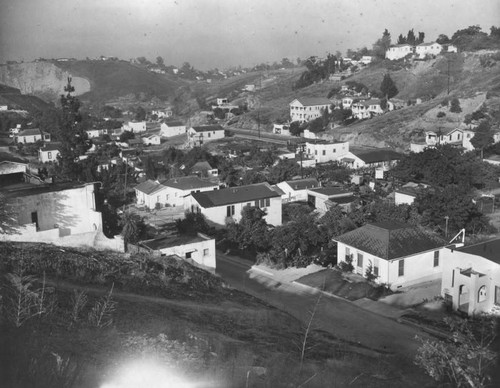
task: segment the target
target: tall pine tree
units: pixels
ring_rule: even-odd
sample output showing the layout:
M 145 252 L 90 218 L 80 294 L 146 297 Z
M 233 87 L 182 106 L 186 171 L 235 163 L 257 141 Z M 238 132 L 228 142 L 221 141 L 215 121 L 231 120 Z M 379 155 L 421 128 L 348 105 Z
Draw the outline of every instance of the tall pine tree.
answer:
M 383 79 L 381 84 L 380 89 L 382 93 L 385 97 L 387 99 L 389 99 L 397 95 L 399 91 L 398 90 L 394 82 L 388 73 L 386 73 Z

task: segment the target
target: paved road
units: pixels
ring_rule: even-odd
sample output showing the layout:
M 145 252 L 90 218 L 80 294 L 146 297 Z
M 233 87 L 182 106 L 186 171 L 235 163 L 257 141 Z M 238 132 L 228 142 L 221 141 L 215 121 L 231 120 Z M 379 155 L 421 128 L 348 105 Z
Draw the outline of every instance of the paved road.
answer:
M 425 337 L 428 336 L 416 328 L 399 323 L 393 320 L 365 310 L 343 299 L 322 295 L 314 319 L 314 327 L 328 332 L 339 338 L 383 353 L 398 354 L 407 357 L 413 357 L 419 344 L 414 335 Z M 250 270 L 252 264 L 242 259 L 217 252 L 217 273 L 228 283 L 235 288 L 253 295 L 305 322 L 309 321 L 310 313 L 320 293 L 295 283 L 281 283 L 273 280 L 272 276 L 261 271 Z

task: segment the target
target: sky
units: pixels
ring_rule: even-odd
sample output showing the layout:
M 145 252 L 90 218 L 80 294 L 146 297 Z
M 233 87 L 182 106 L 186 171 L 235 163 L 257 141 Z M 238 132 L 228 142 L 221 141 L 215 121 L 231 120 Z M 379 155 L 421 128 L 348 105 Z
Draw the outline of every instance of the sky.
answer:
M 426 42 L 434 40 L 441 33 L 451 36 L 456 30 L 479 24 L 488 34 L 492 25 L 500 26 L 500 0 L 82 0 L 0 0 L 0 64 L 8 60 L 31 61 L 37 58 L 74 57 L 80 59 L 97 57 L 101 55 L 128 59 L 144 56 L 154 63 L 158 55 L 164 59 L 165 64 L 179 66 L 186 62 L 201 70 L 241 65 L 245 67 L 261 63 L 279 61 L 283 58 L 306 58 L 312 55 L 322 57 L 340 50 L 344 55 L 348 48 L 371 47 L 387 27 L 394 43 L 400 33 L 406 34 L 411 29 L 425 32 Z

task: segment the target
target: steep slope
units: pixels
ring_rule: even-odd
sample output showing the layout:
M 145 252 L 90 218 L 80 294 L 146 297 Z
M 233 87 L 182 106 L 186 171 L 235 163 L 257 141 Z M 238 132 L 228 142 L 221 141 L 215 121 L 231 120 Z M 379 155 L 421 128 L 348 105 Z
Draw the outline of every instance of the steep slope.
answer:
M 31 112 L 38 110 L 44 110 L 51 107 L 51 105 L 43 100 L 35 96 L 27 95 L 23 95 L 20 90 L 15 88 L 0 84 L 0 105 L 8 105 L 10 109 L 14 109 L 25 110 Z

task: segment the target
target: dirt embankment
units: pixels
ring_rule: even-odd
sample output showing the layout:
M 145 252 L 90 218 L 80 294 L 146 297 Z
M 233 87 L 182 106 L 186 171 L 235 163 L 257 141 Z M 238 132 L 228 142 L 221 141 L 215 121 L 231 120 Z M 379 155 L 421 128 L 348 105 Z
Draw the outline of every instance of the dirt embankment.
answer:
M 33 62 L 29 63 L 25 63 L 5 65 L 0 65 L 0 83 L 20 89 L 22 94 L 30 94 L 42 97 L 47 100 L 53 101 L 57 100 L 64 91 L 64 87 L 67 83 L 67 78 L 72 77 L 72 84 L 75 88 L 75 94 L 80 95 L 90 91 L 90 82 L 85 78 L 72 76 L 70 73 L 61 69 L 50 62 Z

